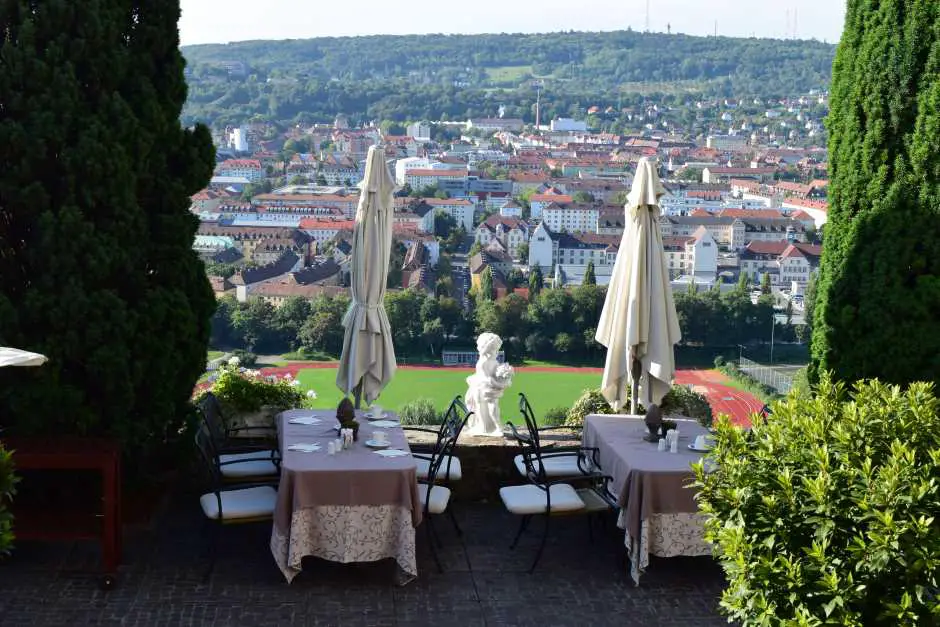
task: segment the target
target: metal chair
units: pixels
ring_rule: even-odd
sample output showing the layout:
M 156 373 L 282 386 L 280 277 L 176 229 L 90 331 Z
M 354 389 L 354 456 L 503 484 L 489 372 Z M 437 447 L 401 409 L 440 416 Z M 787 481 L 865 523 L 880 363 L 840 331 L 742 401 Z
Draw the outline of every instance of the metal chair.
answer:
M 208 482 L 209 491 L 202 494 L 199 498 L 199 504 L 210 528 L 209 551 L 210 564 L 203 579 L 208 580 L 214 567 L 219 534 L 223 525 L 241 524 L 272 521 L 277 499 L 277 492 L 271 482 L 226 483 L 223 472 L 226 465 L 238 464 L 242 462 L 223 462 L 214 447 L 212 437 L 206 425 L 201 425 L 195 436 L 195 442 Z
M 599 466 L 598 456 L 600 451 L 595 447 L 542 445 L 541 433 L 563 430 L 570 431 L 580 431 L 579 427 L 562 426 L 548 427 L 538 427 L 533 410 L 525 394 L 519 393 L 519 410 L 525 423 L 527 433 L 523 436 L 511 422 L 507 423 L 511 430 L 515 439 L 521 444 L 523 449 L 535 452 L 534 464 L 550 479 L 565 478 L 580 478 Z M 528 471 L 523 453 L 513 458 L 514 465 L 521 476 L 528 477 Z
M 239 431 L 269 430 L 265 427 L 227 427 L 223 417 L 220 403 L 215 395 L 209 392 L 202 397 L 197 405 L 197 409 L 201 415 L 203 424 L 211 437 L 213 448 L 217 453 L 222 463 L 223 478 L 227 481 L 263 480 L 280 474 L 280 455 L 276 447 L 272 447 L 271 437 L 246 439 L 232 436 Z
M 463 534 L 453 514 L 453 509 L 448 507 L 450 502 L 451 490 L 438 482 L 439 475 L 444 469 L 444 464 L 453 457 L 453 452 L 462 429 L 466 421 L 466 417 L 460 417 L 455 414 L 450 421 L 445 419 L 441 426 L 437 444 L 430 457 L 427 479 L 419 481 L 418 491 L 422 506 L 424 522 L 426 526 L 428 539 L 433 557 L 439 572 L 444 572 L 435 545 L 440 543 L 433 522 L 433 516 L 445 513 L 449 516 L 458 536 Z
M 420 427 L 404 426 L 403 430 L 421 432 L 437 435 L 434 450 L 438 450 L 441 446 L 445 428 L 450 429 L 456 429 L 458 436 L 472 413 L 468 411 L 460 396 L 456 396 L 452 401 L 444 416 L 441 426 L 436 430 Z M 462 479 L 462 467 L 460 459 L 454 455 L 450 455 L 442 461 L 442 469 L 435 481 L 446 484 Z M 428 480 L 431 460 L 433 456 L 433 454 L 423 453 L 412 453 L 416 460 L 419 480 Z

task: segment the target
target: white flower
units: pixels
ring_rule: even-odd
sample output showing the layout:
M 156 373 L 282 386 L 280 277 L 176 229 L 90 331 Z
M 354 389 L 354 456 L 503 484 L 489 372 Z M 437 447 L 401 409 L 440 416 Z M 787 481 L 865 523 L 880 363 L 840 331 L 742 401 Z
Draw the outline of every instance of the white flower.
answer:
M 239 365 L 240 363 L 240 359 L 236 356 L 232 356 L 228 361 L 228 365 L 232 366 L 234 367 Z
M 292 387 L 296 387 L 300 386 L 300 381 L 298 380 L 293 380 L 289 383 Z
M 307 398 L 312 399 L 316 399 L 317 395 L 314 390 L 310 389 L 312 390 L 308 390 L 306 394 Z
M 284 374 L 283 378 L 287 380 L 291 380 L 292 378 L 292 377 L 291 373 L 287 372 L 289 373 Z

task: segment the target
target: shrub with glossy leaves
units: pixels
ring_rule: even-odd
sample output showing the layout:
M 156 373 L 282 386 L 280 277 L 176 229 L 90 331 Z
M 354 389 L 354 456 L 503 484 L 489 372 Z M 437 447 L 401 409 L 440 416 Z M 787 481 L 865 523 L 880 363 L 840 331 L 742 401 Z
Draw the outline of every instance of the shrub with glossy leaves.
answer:
M 940 403 L 931 384 L 915 383 L 904 389 L 874 381 L 859 382 L 850 392 L 826 375 L 811 395 L 794 396 L 774 404 L 772 419 L 756 419 L 751 433 L 732 427 L 725 418 L 719 421 L 716 445 L 710 456 L 715 468 L 706 474 L 701 466 L 695 470 L 701 510 L 707 515 L 706 532 L 729 579 L 720 604 L 728 617 L 742 625 L 862 625 L 867 626 L 936 625 L 940 620 L 937 592 L 940 579 Z
M 611 414 L 615 413 L 613 409 L 601 393 L 600 388 L 585 390 L 572 406 L 568 412 L 564 424 L 566 426 L 579 426 L 583 425 L 584 419 L 587 415 L 594 414 Z

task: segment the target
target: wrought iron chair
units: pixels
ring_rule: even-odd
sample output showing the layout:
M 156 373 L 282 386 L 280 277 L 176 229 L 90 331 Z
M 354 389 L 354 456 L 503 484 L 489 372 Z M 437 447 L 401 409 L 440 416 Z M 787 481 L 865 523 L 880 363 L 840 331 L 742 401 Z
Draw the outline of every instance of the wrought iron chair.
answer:
M 436 430 L 420 427 L 404 426 L 403 430 L 421 432 L 437 435 L 434 450 L 439 450 L 446 429 L 456 429 L 458 436 L 472 413 L 468 411 L 460 396 L 456 396 L 452 401 L 444 416 L 441 426 Z M 442 462 L 442 468 L 435 480 L 441 483 L 447 484 L 462 479 L 462 467 L 460 459 L 454 455 L 448 455 Z M 428 480 L 430 467 L 433 456 L 433 453 L 413 453 L 417 464 L 419 480 Z
M 599 472 L 595 457 L 588 463 L 586 452 L 593 451 L 592 455 L 596 456 L 596 449 L 577 447 L 561 447 L 544 452 L 541 446 L 538 429 L 527 401 L 521 393 L 520 406 L 527 424 L 527 433 L 521 433 L 511 422 L 507 424 L 522 451 L 520 457 L 527 485 L 504 487 L 500 489 L 500 496 L 507 510 L 522 517 L 519 528 L 510 548 L 514 549 L 534 515 L 545 515 L 545 524 L 538 550 L 529 571 L 534 572 L 543 552 L 549 531 L 551 518 L 558 515 L 587 514 L 589 534 L 593 541 L 592 516 L 617 509 L 616 500 L 609 487 L 612 478 Z M 576 482 L 584 487 L 574 488 L 572 482 Z
M 211 438 L 213 449 L 217 452 L 220 459 L 223 477 L 227 481 L 244 481 L 254 479 L 260 480 L 280 474 L 280 454 L 272 444 L 271 437 L 247 439 L 232 437 L 237 431 L 270 431 L 265 427 L 227 427 L 222 412 L 220 403 L 215 395 L 208 391 L 196 406 L 202 417 L 203 425 Z
M 534 462 L 550 479 L 565 478 L 580 478 L 600 466 L 598 459 L 599 451 L 596 447 L 585 447 L 581 445 L 566 446 L 542 445 L 541 433 L 564 430 L 569 431 L 580 431 L 578 427 L 561 426 L 551 427 L 538 427 L 533 410 L 525 394 L 519 393 L 519 410 L 526 425 L 526 434 L 520 434 L 517 429 L 511 422 L 507 423 L 517 441 L 522 445 L 523 453 L 513 458 L 514 465 L 521 476 L 528 477 L 528 470 L 524 456 L 525 449 L 537 451 Z
M 435 545 L 440 543 L 433 521 L 433 516 L 447 513 L 458 535 L 463 534 L 453 514 L 453 509 L 448 507 L 452 491 L 438 481 L 441 472 L 445 470 L 445 465 L 453 456 L 453 452 L 467 416 L 461 417 L 455 413 L 450 420 L 445 419 L 441 426 L 437 444 L 430 457 L 427 478 L 419 481 L 418 489 L 423 511 L 423 517 L 432 554 L 438 571 L 442 573 L 443 569 Z
M 271 482 L 225 483 L 223 469 L 228 465 L 236 464 L 241 462 L 223 462 L 214 447 L 212 436 L 206 425 L 201 425 L 195 436 L 195 442 L 208 482 L 209 491 L 202 494 L 199 499 L 200 506 L 210 528 L 209 551 L 210 563 L 204 577 L 207 581 L 214 567 L 219 534 L 223 525 L 241 524 L 272 521 L 277 499 L 277 490 Z

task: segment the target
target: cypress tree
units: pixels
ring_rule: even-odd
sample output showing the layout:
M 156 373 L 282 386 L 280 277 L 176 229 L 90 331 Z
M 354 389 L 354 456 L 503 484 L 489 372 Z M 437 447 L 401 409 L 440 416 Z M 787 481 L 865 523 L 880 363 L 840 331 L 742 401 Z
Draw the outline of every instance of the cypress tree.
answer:
M 532 269 L 529 275 L 528 285 L 529 287 L 529 301 L 534 302 L 542 290 L 544 278 L 540 267 L 538 266 Z
M 589 261 L 589 262 L 585 271 L 583 282 L 584 285 L 596 285 L 596 280 L 595 269 L 593 261 Z
M 48 0 L 39 4 L 26 0 L 0 0 L 0 22 L 5 26 L 0 61 L 0 343 L 42 352 L 50 358 L 43 368 L 5 370 L 0 381 L 0 410 L 14 433 L 111 434 L 137 449 L 181 424 L 194 383 L 204 369 L 210 320 L 215 304 L 201 262 L 191 248 L 198 221 L 188 212 L 189 196 L 209 182 L 215 157 L 207 128 L 182 129 L 178 118 L 187 94 L 177 32 L 179 0 Z
M 940 144 L 940 5 L 934 0 L 848 0 L 844 32 L 834 61 L 829 120 L 830 207 L 813 320 L 811 376 L 817 380 L 824 369 L 847 381 L 872 377 L 899 384 L 917 380 L 940 381 L 940 334 L 936 333 L 940 302 L 940 155 L 935 148 Z
M 480 297 L 482 301 L 492 301 L 494 298 L 494 288 L 493 273 L 491 267 L 487 266 L 483 271 L 481 275 L 481 280 Z

